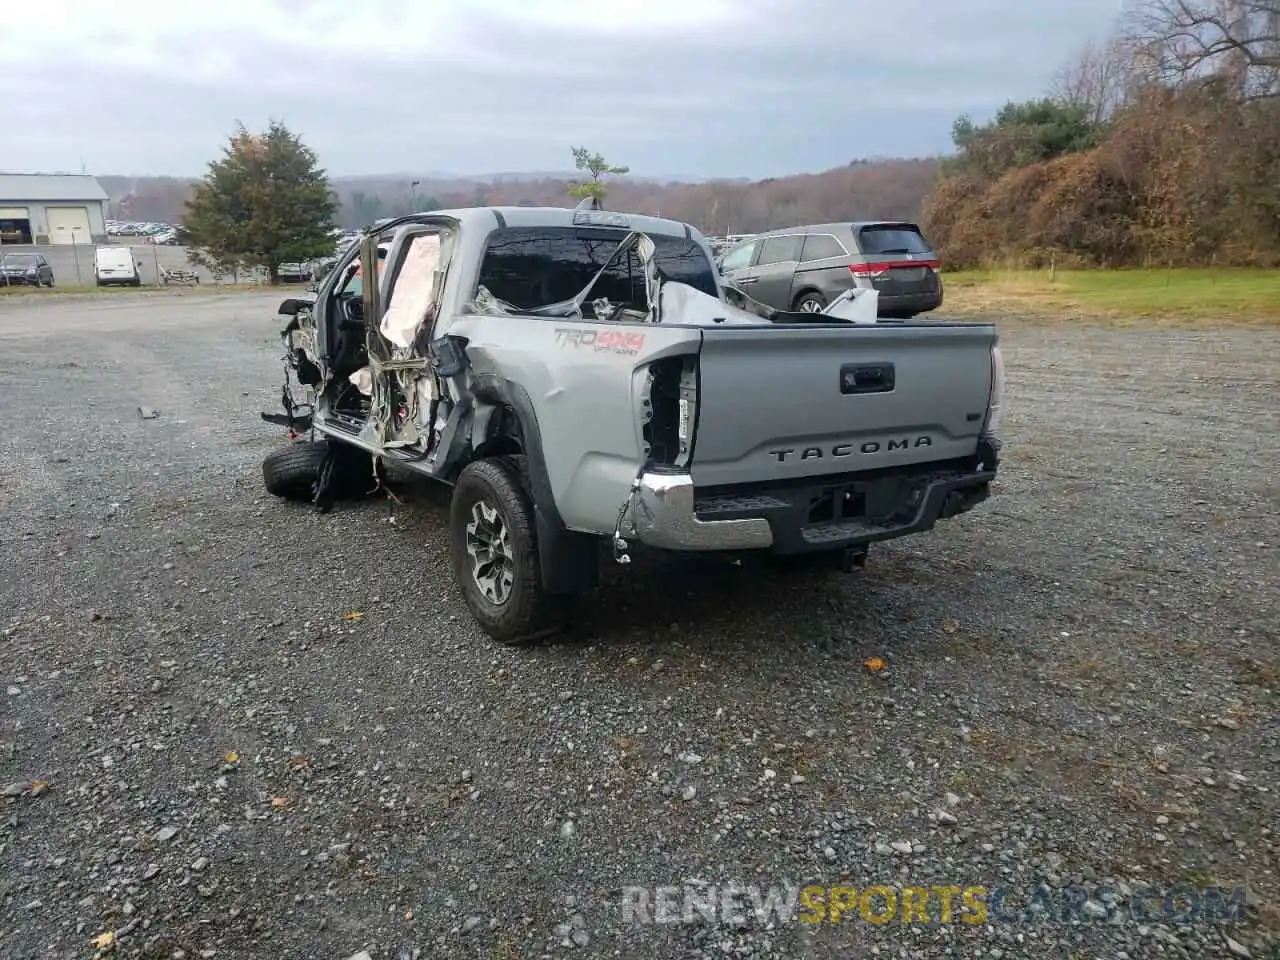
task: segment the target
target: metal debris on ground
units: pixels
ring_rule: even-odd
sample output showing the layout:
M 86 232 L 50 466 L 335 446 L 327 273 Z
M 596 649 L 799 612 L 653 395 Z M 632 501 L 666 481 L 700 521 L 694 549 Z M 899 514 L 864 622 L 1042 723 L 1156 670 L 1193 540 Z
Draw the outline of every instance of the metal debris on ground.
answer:
M 160 268 L 160 281 L 162 285 L 172 285 L 195 286 L 199 285 L 199 277 L 195 270 L 179 268 Z

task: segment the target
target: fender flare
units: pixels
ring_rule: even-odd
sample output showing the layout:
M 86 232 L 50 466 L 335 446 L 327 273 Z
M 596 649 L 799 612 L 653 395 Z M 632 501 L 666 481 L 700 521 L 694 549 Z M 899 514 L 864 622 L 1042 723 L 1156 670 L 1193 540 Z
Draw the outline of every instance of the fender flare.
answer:
M 527 392 L 521 385 L 492 374 L 473 374 L 471 378 L 471 391 L 476 400 L 489 404 L 506 406 L 512 410 L 520 426 L 531 494 L 536 509 L 545 516 L 556 530 L 562 531 L 566 529 L 556 505 L 543 450 L 541 434 L 533 404 Z M 473 413 L 473 428 L 487 422 L 488 417 Z M 480 439 L 472 434 L 473 449 Z
M 519 384 L 493 374 L 476 374 L 472 373 L 470 391 L 478 402 L 505 406 L 513 412 L 520 427 L 522 451 L 525 459 L 528 486 L 534 509 L 543 586 L 549 593 L 577 593 L 594 589 L 598 582 L 599 543 L 597 537 L 568 530 L 557 507 L 546 463 L 537 415 L 528 392 Z M 474 416 L 473 426 L 487 422 L 488 417 Z M 473 436 L 473 449 L 481 439 Z

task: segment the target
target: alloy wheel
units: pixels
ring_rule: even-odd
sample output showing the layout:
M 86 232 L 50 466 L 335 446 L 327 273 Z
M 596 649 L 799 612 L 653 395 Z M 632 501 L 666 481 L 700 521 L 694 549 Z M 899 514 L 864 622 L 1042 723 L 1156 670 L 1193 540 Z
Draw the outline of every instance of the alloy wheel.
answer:
M 486 500 L 478 500 L 471 507 L 471 519 L 466 526 L 466 550 L 472 561 L 472 577 L 481 594 L 492 604 L 500 606 L 509 599 L 514 585 L 515 564 L 512 554 L 509 530 L 500 512 Z

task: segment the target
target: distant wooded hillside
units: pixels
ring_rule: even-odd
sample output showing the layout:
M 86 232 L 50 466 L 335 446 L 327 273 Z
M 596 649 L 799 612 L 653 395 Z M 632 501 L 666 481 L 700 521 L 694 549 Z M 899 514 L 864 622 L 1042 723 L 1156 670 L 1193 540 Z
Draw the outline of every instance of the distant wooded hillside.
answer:
M 659 215 L 689 222 L 710 234 L 742 233 L 809 222 L 869 218 L 916 218 L 937 177 L 940 163 L 932 158 L 861 161 L 823 172 L 756 181 L 661 182 L 638 177 L 622 177 L 610 183 L 607 205 L 610 209 Z M 567 191 L 572 175 L 514 174 L 488 178 L 436 178 L 426 175 L 340 177 L 331 182 L 340 202 L 340 223 L 353 229 L 384 217 L 427 209 L 490 204 L 531 205 L 573 205 Z M 111 199 L 111 216 L 115 219 L 179 223 L 195 180 L 191 178 L 107 176 L 97 177 Z

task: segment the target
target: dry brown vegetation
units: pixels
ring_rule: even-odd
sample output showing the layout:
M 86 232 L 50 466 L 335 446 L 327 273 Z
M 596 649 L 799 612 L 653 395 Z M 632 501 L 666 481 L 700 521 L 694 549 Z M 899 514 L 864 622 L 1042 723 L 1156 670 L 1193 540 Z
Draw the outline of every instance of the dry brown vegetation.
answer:
M 1009 104 L 992 123 L 978 128 L 962 117 L 953 130 L 958 153 L 945 163 L 939 184 L 925 206 L 924 221 L 945 262 L 955 266 L 1210 266 L 1274 266 L 1280 263 L 1280 2 L 1276 0 L 1157 0 L 1131 6 L 1106 45 L 1090 45 L 1060 77 L 1053 97 L 1024 104 Z

